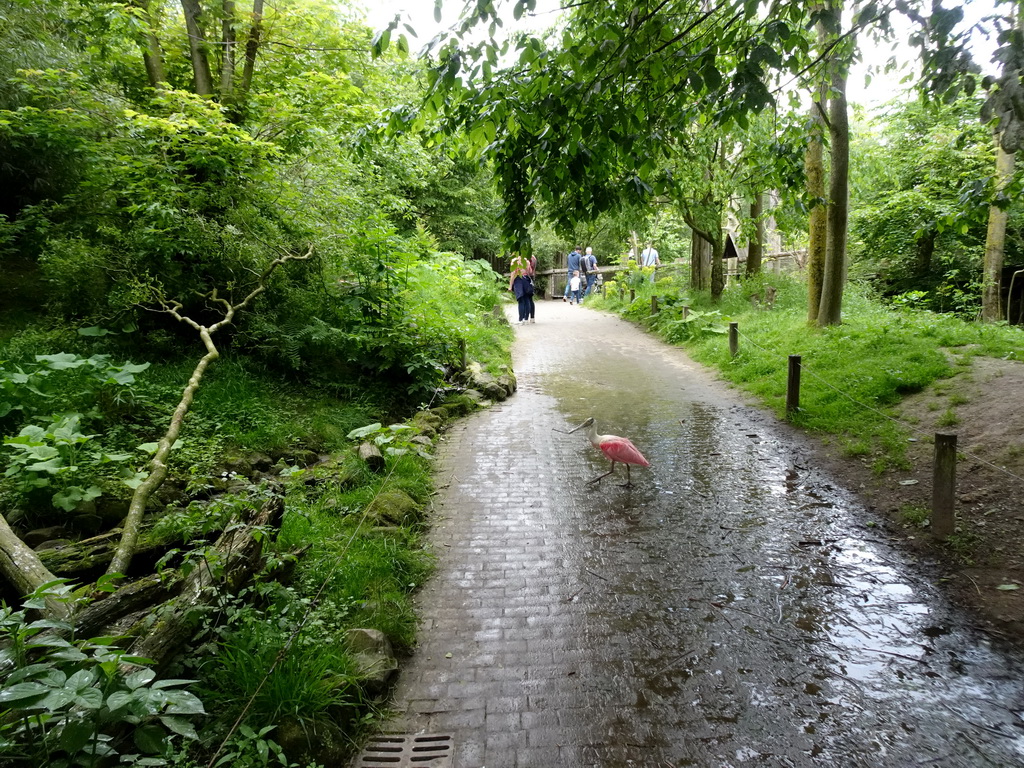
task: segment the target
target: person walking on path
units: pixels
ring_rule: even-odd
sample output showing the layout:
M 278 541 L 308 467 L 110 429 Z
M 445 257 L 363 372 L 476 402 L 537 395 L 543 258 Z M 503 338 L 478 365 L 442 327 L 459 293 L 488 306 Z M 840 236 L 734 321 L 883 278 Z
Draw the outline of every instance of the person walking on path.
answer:
M 580 270 L 582 256 L 580 252 L 580 248 L 577 244 L 567 257 L 567 273 L 565 290 L 563 296 L 563 301 L 568 301 L 570 292 L 570 282 L 574 273 Z
M 529 295 L 529 323 L 535 323 L 535 314 L 536 306 L 535 301 L 536 285 L 537 259 L 535 255 L 531 255 L 526 261 L 525 273 L 529 278 L 534 289 Z
M 592 247 L 588 246 L 582 258 L 582 262 L 583 268 L 586 274 L 586 286 L 583 294 L 584 298 L 591 293 L 596 282 L 598 274 L 597 271 L 597 260 L 593 253 Z
M 510 278 L 509 290 L 513 292 L 517 299 L 518 305 L 518 321 L 520 325 L 525 324 L 530 317 L 532 298 L 534 291 L 532 277 L 528 274 L 529 262 L 517 254 L 512 261 L 512 272 Z
M 641 252 L 640 267 L 657 267 L 661 266 L 660 258 L 657 249 L 653 247 L 653 241 L 647 241 L 645 249 Z M 651 282 L 655 282 L 655 272 L 651 272 Z

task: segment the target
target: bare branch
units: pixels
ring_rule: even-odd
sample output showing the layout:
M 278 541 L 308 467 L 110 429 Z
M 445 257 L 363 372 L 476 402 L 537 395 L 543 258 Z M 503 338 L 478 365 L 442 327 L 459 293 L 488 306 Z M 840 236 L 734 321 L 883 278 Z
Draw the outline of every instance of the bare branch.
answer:
M 160 440 L 149 466 L 149 475 L 135 490 L 124 525 L 121 540 L 107 570 L 107 574 L 125 574 L 135 551 L 142 520 L 148 501 L 165 479 L 168 472 L 168 459 L 179 436 L 185 419 L 207 368 L 220 354 L 214 343 L 212 336 L 222 326 L 231 323 L 236 313 L 244 308 L 257 296 L 265 290 L 268 279 L 277 268 L 289 261 L 302 261 L 311 257 L 313 250 L 312 244 L 303 256 L 287 253 L 273 260 L 260 276 L 255 287 L 241 302 L 234 304 L 218 297 L 216 288 L 209 294 L 210 300 L 224 304 L 224 318 L 207 328 L 189 317 L 181 314 L 182 303 L 176 301 L 164 302 L 164 311 L 198 331 L 206 352 L 197 364 L 184 390 L 164 436 Z

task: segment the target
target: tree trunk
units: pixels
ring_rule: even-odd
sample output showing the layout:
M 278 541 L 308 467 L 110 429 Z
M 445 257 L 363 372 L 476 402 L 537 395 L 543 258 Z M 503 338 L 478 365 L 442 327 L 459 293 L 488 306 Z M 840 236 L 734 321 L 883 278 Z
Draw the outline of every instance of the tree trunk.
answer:
M 820 303 L 817 318 L 818 326 L 835 325 L 841 323 L 841 309 L 846 276 L 846 256 L 848 213 L 849 135 L 846 94 L 846 62 L 841 57 L 834 59 L 829 114 L 829 124 L 831 147 L 831 164 L 828 205 L 826 255 Z
M 1004 259 L 1005 241 L 1008 217 L 1008 210 L 993 203 L 990 207 L 984 257 L 981 318 L 984 323 L 996 322 L 1004 318 L 1001 303 L 1001 278 Z M 999 195 L 1009 182 L 1014 172 L 1015 154 L 1006 152 L 1000 144 L 998 129 L 995 133 L 996 147 L 996 190 Z
M 135 0 L 134 5 L 141 10 L 143 22 L 146 28 L 145 41 L 142 45 L 143 58 L 148 80 L 151 87 L 155 89 L 160 89 L 167 79 L 163 61 L 163 54 L 159 39 L 156 34 L 155 27 L 149 0 Z
M 202 9 L 198 0 L 181 0 L 189 43 L 190 57 L 193 69 L 195 92 L 202 96 L 211 96 L 214 92 L 213 81 L 205 37 L 201 25 Z
M 811 125 L 805 157 L 805 164 L 808 196 L 813 203 L 809 215 L 808 229 L 809 233 L 807 272 L 808 294 L 808 322 L 812 324 L 817 322 L 820 303 L 825 260 L 827 232 L 827 209 L 825 193 L 824 152 L 824 134 L 826 127 L 824 116 L 828 93 L 827 84 L 823 76 L 816 91 L 811 109 Z M 824 25 L 818 21 L 817 32 L 819 51 L 824 49 L 827 37 Z
M 924 277 L 930 272 L 932 260 L 934 253 L 936 240 L 938 233 L 936 229 L 930 228 L 923 233 L 916 241 L 915 266 L 915 276 L 920 277 Z
M 725 285 L 724 254 L 724 240 L 720 229 L 717 236 L 711 243 L 712 248 L 711 263 L 711 295 L 712 301 L 717 302 L 720 300 Z
M 222 103 L 230 103 L 234 97 L 235 51 L 236 45 L 236 34 L 235 29 L 236 17 L 234 0 L 223 0 L 222 5 L 222 53 L 220 90 Z
M 22 596 L 30 594 L 44 584 L 55 581 L 57 577 L 44 566 L 37 553 L 22 542 L 9 526 L 4 517 L 0 514 L 0 572 L 14 589 Z M 70 615 L 71 609 L 68 603 L 50 598 L 46 598 L 47 618 L 62 619 Z
M 745 271 L 747 278 L 760 273 L 763 259 L 764 226 L 763 215 L 763 193 L 756 193 L 751 204 L 750 215 L 754 225 L 754 235 L 749 242 Z
M 252 20 L 245 49 L 245 59 L 240 87 L 237 95 L 238 101 L 243 101 L 248 95 L 251 88 L 255 65 L 261 37 L 264 0 L 253 0 Z
M 708 290 L 710 286 L 710 276 L 713 247 L 711 243 L 695 230 L 691 228 L 691 286 L 694 290 L 701 291 Z

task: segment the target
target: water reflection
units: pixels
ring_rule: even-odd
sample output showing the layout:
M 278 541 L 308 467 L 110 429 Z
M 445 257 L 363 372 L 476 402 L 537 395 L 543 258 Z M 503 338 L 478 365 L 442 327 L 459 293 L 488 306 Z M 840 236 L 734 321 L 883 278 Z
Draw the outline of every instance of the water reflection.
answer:
M 578 525 L 580 544 L 566 561 L 587 588 L 579 621 L 589 654 L 581 665 L 593 719 L 573 724 L 611 744 L 635 744 L 663 755 L 670 765 L 804 765 L 828 760 L 843 765 L 973 764 L 982 752 L 994 765 L 1012 765 L 1024 758 L 1024 738 L 1011 710 L 1022 707 L 1018 660 L 999 655 L 961 625 L 937 595 L 892 552 L 852 534 L 858 513 L 853 499 L 833 487 L 827 478 L 800 464 L 768 426 L 752 425 L 741 410 L 681 395 L 661 368 L 634 351 L 628 361 L 585 365 L 572 376 L 555 373 L 542 376 L 542 390 L 554 396 L 567 428 L 595 416 L 599 432 L 627 435 L 653 463 L 651 469 L 633 472 L 634 489 L 585 482 L 608 469 L 606 460 L 579 435 L 555 437 L 571 499 L 564 509 L 567 525 Z M 606 748 L 601 765 L 630 765 L 623 752 Z M 990 676 L 991 668 L 1005 671 L 1002 679 Z

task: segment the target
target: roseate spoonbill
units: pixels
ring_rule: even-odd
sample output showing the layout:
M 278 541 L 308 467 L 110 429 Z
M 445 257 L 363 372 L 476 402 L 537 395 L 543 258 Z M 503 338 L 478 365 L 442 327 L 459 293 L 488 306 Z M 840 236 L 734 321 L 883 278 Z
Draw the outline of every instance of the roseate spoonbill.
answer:
M 627 482 L 622 487 L 632 487 L 630 480 L 630 465 L 650 466 L 648 461 L 629 439 L 614 435 L 598 435 L 594 418 L 590 417 L 580 425 L 569 432 L 570 434 L 583 428 L 587 429 L 587 436 L 593 446 L 601 451 L 611 462 L 611 469 L 606 473 L 593 479 L 589 483 L 594 483 L 613 473 L 616 463 L 623 463 L 627 469 Z

